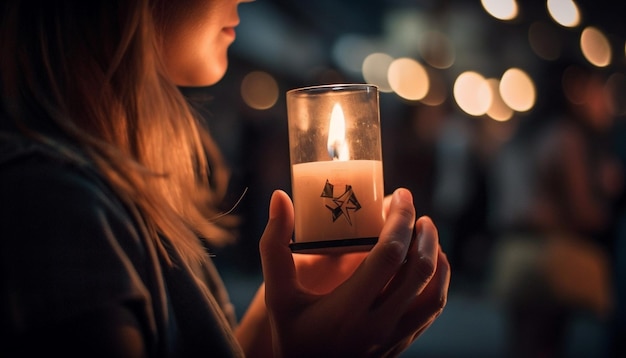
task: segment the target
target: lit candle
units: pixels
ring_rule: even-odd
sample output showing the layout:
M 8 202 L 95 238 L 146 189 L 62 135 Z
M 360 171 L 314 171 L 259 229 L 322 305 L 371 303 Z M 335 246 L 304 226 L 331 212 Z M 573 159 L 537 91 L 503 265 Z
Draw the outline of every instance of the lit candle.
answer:
M 291 249 L 296 252 L 319 253 L 358 251 L 367 250 L 375 244 L 383 224 L 382 205 L 384 196 L 378 106 L 378 93 L 375 87 L 364 85 L 344 85 L 340 86 L 321 86 L 289 91 L 288 104 L 290 128 L 290 148 L 292 163 L 292 189 L 295 211 L 295 239 Z M 324 146 L 322 155 L 319 146 Z

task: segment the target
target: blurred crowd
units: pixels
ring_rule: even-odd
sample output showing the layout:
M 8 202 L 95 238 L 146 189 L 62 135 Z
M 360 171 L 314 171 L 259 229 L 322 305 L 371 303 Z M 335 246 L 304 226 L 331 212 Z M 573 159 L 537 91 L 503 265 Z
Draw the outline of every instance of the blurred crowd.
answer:
M 608 327 L 610 346 L 606 350 L 615 356 L 624 356 L 624 260 L 626 241 L 624 226 L 624 119 L 618 113 L 623 89 L 612 88 L 604 75 L 583 64 L 571 62 L 554 62 L 542 69 L 542 81 L 538 85 L 538 104 L 532 112 L 504 124 L 464 117 L 458 111 L 423 107 L 414 109 L 397 131 L 404 155 L 392 154 L 389 186 L 406 185 L 420 193 L 424 212 L 433 216 L 440 227 L 441 239 L 451 259 L 456 281 L 483 293 L 501 305 L 506 315 L 508 357 L 563 357 L 567 328 L 577 314 L 590 314 Z M 429 173 L 411 171 L 417 165 L 433 168 Z M 405 134 L 412 127 L 413 136 Z

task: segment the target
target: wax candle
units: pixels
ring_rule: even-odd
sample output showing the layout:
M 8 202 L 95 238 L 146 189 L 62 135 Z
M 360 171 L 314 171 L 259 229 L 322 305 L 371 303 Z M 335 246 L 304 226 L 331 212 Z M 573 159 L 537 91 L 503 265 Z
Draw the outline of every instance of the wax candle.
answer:
M 366 246 L 373 243 L 378 236 L 383 223 L 382 210 L 383 191 L 382 170 L 382 162 L 373 160 L 350 160 L 346 161 L 325 161 L 304 163 L 294 165 L 292 169 L 293 181 L 298 184 L 293 187 L 293 196 L 294 204 L 297 209 L 295 213 L 295 231 L 298 236 L 297 242 L 306 242 L 353 239 L 364 239 L 359 243 L 354 241 L 353 246 Z
M 382 205 L 383 197 L 383 166 L 381 158 L 378 95 L 376 87 L 368 85 L 331 85 L 304 88 L 290 91 L 287 96 L 290 139 L 290 152 L 292 167 L 292 191 L 295 213 L 295 230 L 294 241 L 291 246 L 293 251 L 309 253 L 334 253 L 367 250 L 375 244 L 383 224 Z

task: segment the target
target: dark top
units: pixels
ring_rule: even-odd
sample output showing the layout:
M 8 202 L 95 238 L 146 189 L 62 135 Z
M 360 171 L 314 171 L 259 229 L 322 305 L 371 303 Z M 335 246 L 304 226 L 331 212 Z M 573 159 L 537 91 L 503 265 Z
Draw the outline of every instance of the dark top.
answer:
M 77 152 L 71 155 L 12 133 L 0 132 L 0 339 L 0 357 L 16 351 L 49 351 L 45 345 L 80 344 L 81 332 L 87 332 L 103 317 L 110 317 L 112 329 L 102 334 L 121 334 L 120 326 L 129 325 L 139 332 L 149 356 L 159 357 L 192 356 L 214 356 L 219 357 L 244 356 L 231 331 L 235 322 L 234 310 L 214 266 L 189 267 L 170 249 L 174 267 L 166 265 L 157 255 L 155 245 L 144 235 L 145 229 L 103 180 L 94 166 Z M 68 326 L 77 337 L 69 336 L 61 331 Z M 170 242 L 163 238 L 166 248 Z M 133 335 L 124 335 L 129 341 Z

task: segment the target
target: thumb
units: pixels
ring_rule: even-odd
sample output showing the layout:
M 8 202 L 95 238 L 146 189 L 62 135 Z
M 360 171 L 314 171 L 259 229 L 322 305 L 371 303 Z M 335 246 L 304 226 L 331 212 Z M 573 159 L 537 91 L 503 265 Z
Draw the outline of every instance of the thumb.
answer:
M 294 227 L 294 217 L 293 206 L 290 198 L 284 191 L 276 190 L 272 195 L 269 208 L 269 219 L 260 241 L 259 247 L 263 273 L 266 289 L 266 299 L 270 305 L 274 304 L 281 304 L 280 300 L 288 299 L 289 294 L 293 294 L 294 290 L 297 286 L 297 282 L 295 266 L 291 250 L 289 247 Z

